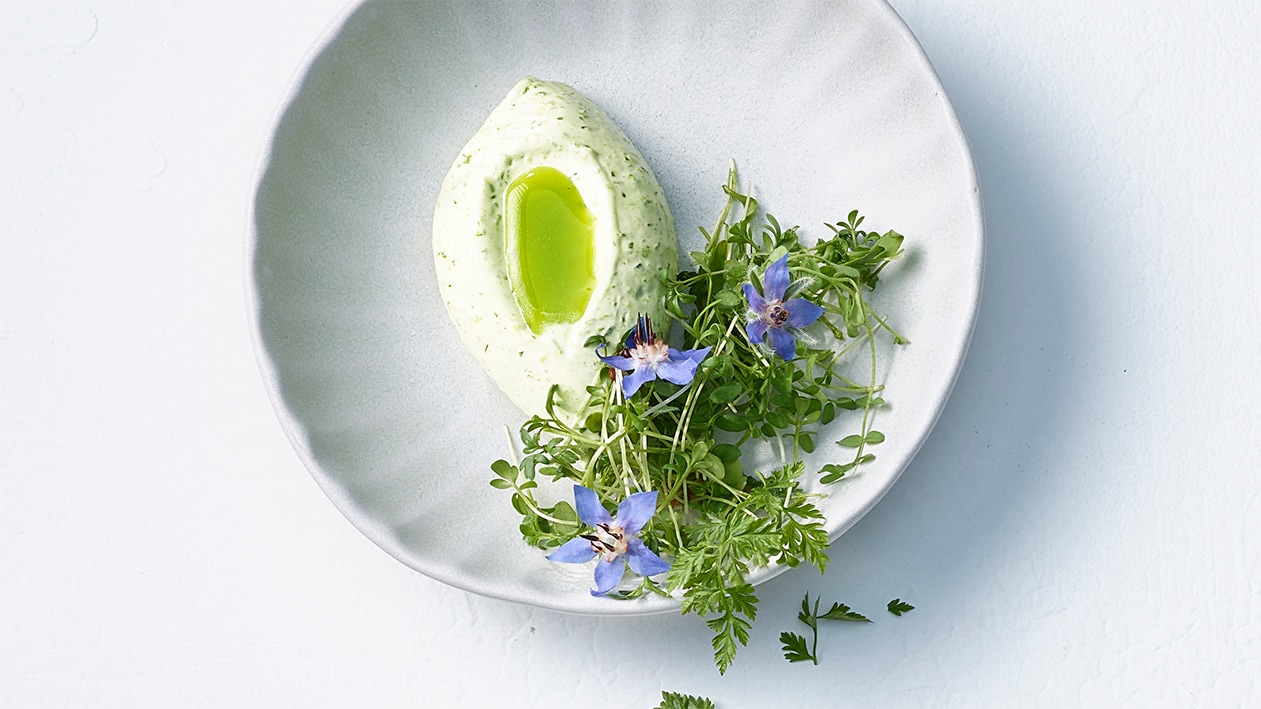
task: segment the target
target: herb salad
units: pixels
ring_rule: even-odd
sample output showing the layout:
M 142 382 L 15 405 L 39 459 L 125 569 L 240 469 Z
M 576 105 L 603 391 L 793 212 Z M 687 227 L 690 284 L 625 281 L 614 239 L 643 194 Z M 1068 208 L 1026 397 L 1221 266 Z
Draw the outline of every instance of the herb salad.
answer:
M 521 458 L 494 461 L 492 485 L 509 492 L 525 542 L 544 550 L 555 563 L 587 563 L 596 558 L 594 594 L 622 600 L 649 593 L 681 597 L 682 612 L 701 615 L 712 632 L 715 665 L 724 674 L 747 639 L 757 612 L 757 594 L 747 578 L 751 570 L 771 564 L 827 566 L 829 539 L 817 501 L 827 493 L 807 491 L 807 479 L 831 486 L 870 460 L 885 436 L 873 427 L 873 412 L 885 403 L 879 379 L 876 339 L 883 336 L 900 345 L 907 342 L 867 301 L 885 266 L 903 254 L 903 235 L 865 231 L 857 211 L 828 227 L 832 234 L 807 247 L 795 227 L 785 228 L 740 189 L 733 167 L 724 189 L 726 204 L 702 251 L 691 253 L 691 269 L 662 274 L 668 323 L 643 318 L 621 342 L 593 336 L 586 344 L 608 367 L 609 376 L 590 388 L 586 414 L 575 423 L 548 398 L 545 415 L 532 416 L 520 429 Z M 836 444 L 853 453 L 845 461 L 807 470 L 806 457 L 821 444 L 820 430 L 848 410 L 856 423 Z M 573 482 L 575 503 L 541 504 L 535 494 L 539 478 Z M 748 450 L 765 445 L 779 458 L 773 465 L 753 465 Z M 638 580 L 623 584 L 627 566 Z M 667 340 L 673 325 L 677 349 Z

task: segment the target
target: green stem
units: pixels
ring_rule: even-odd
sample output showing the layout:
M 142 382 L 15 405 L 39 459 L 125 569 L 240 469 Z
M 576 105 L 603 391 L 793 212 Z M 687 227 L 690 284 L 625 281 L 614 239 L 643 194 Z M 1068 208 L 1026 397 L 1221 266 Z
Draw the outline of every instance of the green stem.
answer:
M 544 512 L 537 504 L 532 495 L 527 491 L 522 490 L 514 484 L 514 488 L 530 509 L 537 516 L 558 524 L 566 526 L 574 524 L 572 520 L 563 520 L 552 516 Z
M 819 597 L 816 597 L 813 610 L 814 623 L 812 625 L 813 636 L 811 652 L 811 658 L 814 665 L 818 665 L 817 643 L 818 635 L 818 631 L 817 624 L 819 604 Z

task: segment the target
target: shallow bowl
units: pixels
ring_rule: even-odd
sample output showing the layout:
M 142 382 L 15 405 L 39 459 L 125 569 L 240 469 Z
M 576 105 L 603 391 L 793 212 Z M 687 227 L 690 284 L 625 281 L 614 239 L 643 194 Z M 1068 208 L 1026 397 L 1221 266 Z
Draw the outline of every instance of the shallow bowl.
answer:
M 874 0 L 779 3 L 563 3 L 505 2 L 368 3 L 349 9 L 318 44 L 284 107 L 262 161 L 247 252 L 247 282 L 258 361 L 278 416 L 300 458 L 335 506 L 365 535 L 401 562 L 437 580 L 480 594 L 573 613 L 639 614 L 678 610 L 678 599 L 652 597 L 621 603 L 589 596 L 590 569 L 551 563 L 521 541 L 506 494 L 489 486 L 491 461 L 508 456 L 509 436 L 524 420 L 461 346 L 434 285 L 430 231 L 436 191 L 459 150 L 511 86 L 526 74 L 570 84 L 602 106 L 640 148 L 661 182 L 674 213 L 683 255 L 700 245 L 699 226 L 711 226 L 724 201 L 720 188 L 733 158 L 768 211 L 818 237 L 854 208 L 868 217 L 864 227 L 906 234 L 907 257 L 885 271 L 875 304 L 912 343 L 905 347 L 882 346 L 886 406 L 878 410 L 876 426 L 887 435 L 874 462 L 832 488 L 822 504 L 833 539 L 857 522 L 890 488 L 924 441 L 946 402 L 966 352 L 979 301 L 983 252 L 982 210 L 968 143 L 935 73 L 910 31 L 887 4 Z M 808 464 L 844 462 L 847 450 L 821 443 Z M 855 421 L 840 419 L 820 437 L 844 435 Z M 784 570 L 774 566 L 753 573 L 756 584 Z

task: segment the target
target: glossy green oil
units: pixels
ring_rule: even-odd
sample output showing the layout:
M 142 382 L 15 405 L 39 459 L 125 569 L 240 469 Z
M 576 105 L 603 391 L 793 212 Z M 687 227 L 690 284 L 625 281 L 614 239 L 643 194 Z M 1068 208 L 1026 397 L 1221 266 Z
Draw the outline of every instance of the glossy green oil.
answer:
M 516 300 L 525 321 L 535 334 L 540 334 L 544 325 L 577 322 L 586 310 L 595 286 L 594 263 L 594 218 L 571 179 L 552 167 L 539 167 L 522 174 L 510 184 L 505 197 L 505 244 L 509 279 Z

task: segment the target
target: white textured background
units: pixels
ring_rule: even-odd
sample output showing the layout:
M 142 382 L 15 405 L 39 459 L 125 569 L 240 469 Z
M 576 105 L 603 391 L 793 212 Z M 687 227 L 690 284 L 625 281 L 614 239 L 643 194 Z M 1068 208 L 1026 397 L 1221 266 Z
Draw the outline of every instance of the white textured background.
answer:
M 333 509 L 299 463 L 271 411 L 252 357 L 242 287 L 242 252 L 258 158 L 289 85 L 312 44 L 341 9 L 341 1 L 145 3 L 0 0 L 0 706 L 655 706 L 662 688 L 711 697 L 720 708 L 862 706 L 1261 706 L 1261 288 L 1258 277 L 1261 52 L 1255 38 L 1261 14 L 1250 0 L 1102 3 L 1079 0 L 894 0 L 938 70 L 972 142 L 986 205 L 988 257 L 984 299 L 970 357 L 939 426 L 889 497 L 836 544 L 827 576 L 800 569 L 767 583 L 751 643 L 725 678 L 712 670 L 707 630 L 693 617 L 598 619 L 564 616 L 467 595 L 419 576 L 376 549 Z M 869 626 L 824 627 L 820 667 L 784 663 L 777 642 L 805 591 L 851 604 L 877 620 Z M 882 609 L 896 595 L 918 606 L 900 619 Z

